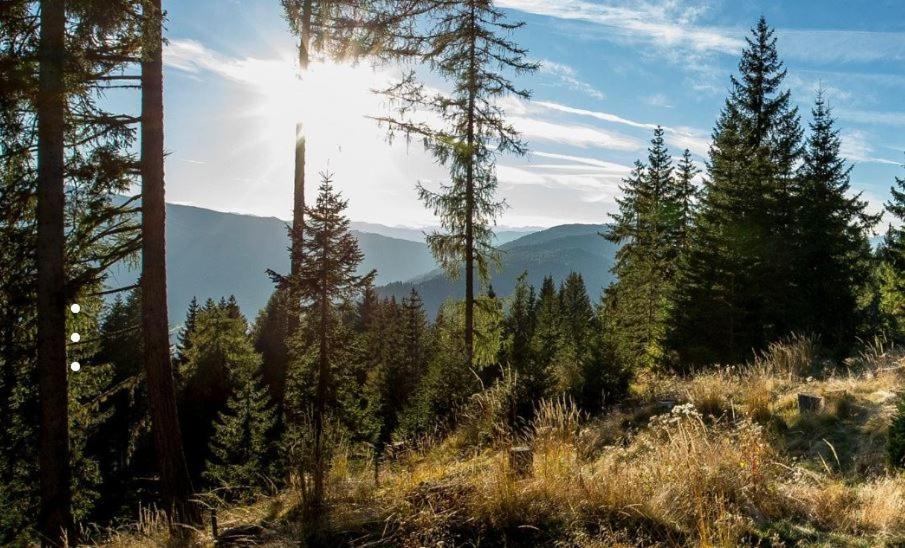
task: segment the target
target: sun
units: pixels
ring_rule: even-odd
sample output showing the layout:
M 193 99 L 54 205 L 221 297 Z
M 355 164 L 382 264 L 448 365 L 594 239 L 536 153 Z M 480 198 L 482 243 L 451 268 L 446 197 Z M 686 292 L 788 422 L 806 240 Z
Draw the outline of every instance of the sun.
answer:
M 274 169 L 292 159 L 286 152 L 300 123 L 305 140 L 315 140 L 319 148 L 339 148 L 365 131 L 373 131 L 375 123 L 367 117 L 379 114 L 384 107 L 372 90 L 388 83 L 394 77 L 389 70 L 359 64 L 337 63 L 322 60 L 313 62 L 302 72 L 290 52 L 275 59 L 246 59 L 237 64 L 236 71 L 241 73 L 240 78 L 250 85 L 256 98 L 235 114 L 252 120 L 253 134 L 246 137 L 248 145 L 264 145 L 263 149 L 274 153 L 267 161 Z

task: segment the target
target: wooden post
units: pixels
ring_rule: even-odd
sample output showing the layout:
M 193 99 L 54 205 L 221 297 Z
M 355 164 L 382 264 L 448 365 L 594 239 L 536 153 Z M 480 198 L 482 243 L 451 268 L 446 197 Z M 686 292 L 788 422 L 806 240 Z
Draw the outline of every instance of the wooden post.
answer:
M 510 473 L 519 478 L 531 477 L 533 470 L 533 452 L 531 448 L 526 446 L 510 447 L 509 454 L 509 465 Z
M 823 408 L 824 400 L 822 397 L 813 395 L 798 393 L 798 406 L 800 414 L 813 413 L 819 412 Z

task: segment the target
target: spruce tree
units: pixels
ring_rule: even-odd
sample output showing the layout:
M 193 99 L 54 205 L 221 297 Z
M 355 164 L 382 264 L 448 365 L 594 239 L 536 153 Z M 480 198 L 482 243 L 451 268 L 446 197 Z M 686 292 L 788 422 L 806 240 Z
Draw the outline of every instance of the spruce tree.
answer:
M 686 148 L 681 159 L 676 166 L 674 187 L 675 219 L 673 223 L 675 230 L 674 238 L 678 253 L 686 251 L 690 243 L 699 197 L 699 192 L 693 181 L 700 171 L 692 160 L 690 151 Z
M 566 351 L 557 357 L 554 367 L 554 375 L 558 380 L 560 390 L 567 393 L 581 406 L 585 383 L 591 381 L 586 375 L 586 367 L 589 363 L 594 315 L 594 311 L 588 296 L 583 279 L 580 274 L 572 272 L 561 285 L 558 296 L 560 320 L 562 331 L 561 349 Z
M 819 92 L 812 113 L 811 132 L 806 144 L 797 192 L 796 282 L 801 324 L 805 330 L 818 334 L 825 345 L 843 358 L 854 341 L 865 311 L 859 308 L 859 295 L 870 279 L 872 260 L 868 233 L 880 218 L 866 213 L 867 202 L 861 199 L 861 193 L 849 197 L 851 169 L 840 155 L 841 143 L 830 110 Z
M 617 352 L 626 365 L 631 368 L 657 365 L 662 361 L 668 303 L 678 266 L 679 240 L 682 235 L 683 210 L 685 197 L 682 179 L 674 175 L 672 160 L 664 142 L 664 131 L 659 126 L 654 132 L 646 164 L 637 160 L 633 170 L 620 187 L 623 195 L 618 201 L 619 211 L 613 215 L 613 223 L 604 236 L 612 242 L 620 245 L 612 271 L 618 280 L 607 290 L 619 295 L 610 300 L 614 307 L 609 311 L 615 315 Z
M 302 300 L 307 321 L 307 334 L 299 333 L 309 342 L 314 359 L 314 386 L 312 418 L 313 436 L 313 488 L 307 508 L 316 517 L 322 509 L 324 501 L 324 485 L 326 470 L 324 429 L 327 416 L 337 399 L 336 376 L 334 370 L 342 367 L 342 362 L 337 359 L 341 354 L 345 330 L 338 321 L 337 304 L 352 299 L 370 284 L 375 274 L 373 271 L 363 277 L 356 273 L 363 257 L 356 239 L 349 229 L 349 219 L 343 215 L 348 203 L 334 189 L 329 175 L 323 173 L 316 204 L 306 209 L 306 230 L 308 235 L 304 245 L 304 253 L 296 288 Z
M 244 317 L 233 317 L 229 309 L 210 301 L 198 312 L 195 330 L 190 334 L 192 345 L 180 370 L 180 377 L 183 381 L 179 400 L 181 412 L 180 420 L 182 429 L 185 433 L 185 452 L 192 478 L 200 478 L 209 455 L 208 445 L 218 415 L 225 410 L 230 397 L 241 385 L 248 376 L 259 371 L 261 358 L 255 350 L 247 333 Z
M 552 366 L 554 359 L 562 344 L 562 327 L 558 296 L 553 278 L 548 276 L 543 280 L 536 304 L 535 323 L 531 342 L 531 346 L 533 358 L 536 362 L 535 366 L 540 375 L 552 375 Z
M 288 291 L 278 288 L 270 297 L 264 309 L 259 312 L 252 329 L 252 337 L 255 350 L 262 355 L 262 379 L 269 390 L 271 399 L 278 411 L 278 420 L 280 420 L 285 392 L 290 358 L 288 345 L 289 335 L 289 304 Z
M 210 454 L 204 474 L 208 482 L 219 488 L 225 488 L 231 497 L 246 498 L 259 491 L 271 476 L 274 454 L 273 431 L 276 425 L 276 413 L 271 403 L 267 389 L 260 380 L 256 372 L 243 370 L 236 380 L 236 387 L 226 403 L 226 409 L 220 413 L 214 427 L 210 443 Z
M 178 334 L 176 347 L 177 355 L 177 362 L 181 364 L 185 362 L 187 353 L 191 347 L 191 334 L 196 328 L 197 317 L 200 307 L 196 297 L 193 297 L 189 304 L 184 323 Z
M 106 389 L 107 369 L 93 361 L 96 344 L 96 322 L 71 318 L 67 305 L 78 301 L 86 311 L 99 310 L 99 300 L 92 295 L 101 291 L 108 266 L 130 255 L 138 245 L 133 202 L 114 204 L 111 195 L 126 192 L 133 183 L 133 117 L 113 114 L 101 108 L 99 98 L 111 78 L 135 58 L 137 33 L 131 1 L 40 2 L 32 0 L 14 0 L 3 3 L 0 30 L 0 62 L 5 82 L 0 88 L 0 240 L 0 259 L 8 268 L 0 269 L 0 309 L 5 327 L 0 330 L 0 411 L 8 420 L 9 428 L 0 429 L 0 482 L 7 488 L 0 512 L 4 525 L 0 527 L 0 543 L 31 543 L 42 518 L 71 514 L 77 519 L 84 517 L 98 495 L 84 480 L 93 476 L 94 460 L 81 452 L 84 442 L 104 416 L 89 420 L 73 401 L 90 402 Z M 79 328 L 83 343 L 66 345 L 52 373 L 68 381 L 68 361 L 76 359 L 90 365 L 95 382 L 74 378 L 69 384 L 51 381 L 56 397 L 39 398 L 38 346 L 45 358 L 48 348 L 37 340 L 39 300 L 45 335 L 48 309 L 55 309 L 54 337 L 65 343 L 68 328 Z M 41 482 L 54 481 L 52 472 L 42 475 L 37 466 L 49 456 L 37 446 L 64 443 L 52 428 L 68 428 L 73 496 L 70 510 L 39 510 Z M 60 250 L 55 243 L 49 244 L 46 238 L 52 231 L 60 235 L 62 269 L 65 275 L 57 292 L 39 291 L 36 277 L 58 267 L 46 258 Z M 55 407 L 53 424 L 42 429 L 56 440 L 39 439 L 40 410 L 45 405 Z M 49 202 L 49 167 L 61 168 L 63 179 Z M 47 155 L 50 133 L 61 139 L 62 150 L 54 143 L 56 158 Z M 61 529 L 52 525 L 53 534 L 45 540 L 59 539 Z M 62 137 L 45 122 L 58 124 Z M 41 23 L 45 15 L 53 19 L 48 26 Z M 54 504 L 66 506 L 65 495 Z M 50 224 L 48 215 L 61 215 Z M 59 486 L 60 496 L 69 487 Z M 57 302 L 48 308 L 47 299 Z
M 418 57 L 452 86 L 451 93 L 431 91 L 416 79 L 414 71 L 383 93 L 398 109 L 398 116 L 377 118 L 388 128 L 391 137 L 396 133 L 421 139 L 438 162 L 449 167 L 451 181 L 435 191 L 418 184 L 419 197 L 439 218 L 443 231 L 430 234 L 426 240 L 434 255 L 450 276 L 457 277 L 464 265 L 465 289 L 465 314 L 464 337 L 468 364 L 474 366 L 475 346 L 475 272 L 486 281 L 489 275 L 489 266 L 496 258 L 492 228 L 504 205 L 496 198 L 497 182 L 495 163 L 497 157 L 504 153 L 525 154 L 526 146 L 512 126 L 506 122 L 501 100 L 507 96 L 527 99 L 530 93 L 514 86 L 508 75 L 535 71 L 538 66 L 526 60 L 526 51 L 507 37 L 523 24 L 507 22 L 504 13 L 485 0 L 436 0 L 428 4 L 427 19 L 413 28 L 424 32 L 411 40 L 419 45 Z M 441 120 L 441 128 L 414 118 L 412 113 L 432 113 Z
M 409 295 L 402 300 L 401 309 L 402 347 L 401 349 L 405 363 L 404 368 L 406 378 L 404 391 L 408 400 L 420 377 L 423 374 L 429 354 L 428 324 L 422 298 L 413 286 Z
M 364 367 L 367 377 L 365 389 L 367 393 L 369 418 L 373 421 L 372 428 L 372 440 L 375 449 L 374 458 L 378 460 L 397 425 L 398 413 L 403 404 L 402 385 L 406 380 L 403 370 L 403 349 L 400 310 L 395 300 L 385 299 L 372 308 L 366 308 L 367 316 L 362 320 L 365 327 L 361 348 L 364 354 Z
M 879 252 L 881 261 L 877 268 L 879 304 L 883 327 L 887 332 L 897 340 L 901 340 L 905 335 L 905 228 L 890 223 Z M 885 208 L 900 224 L 905 218 L 905 177 L 896 177 L 890 191 L 891 199 L 885 203 Z
M 895 177 L 894 183 L 890 190 L 891 198 L 885 204 L 885 209 L 896 219 L 901 223 L 898 227 L 890 223 L 884 238 L 882 256 L 888 262 L 900 273 L 905 272 L 905 225 L 901 224 L 905 219 L 905 177 Z
M 38 435 L 41 503 L 39 522 L 42 536 L 53 544 L 66 545 L 75 531 L 72 512 L 68 394 L 65 318 L 66 292 L 64 265 L 65 238 L 64 233 L 65 122 L 66 100 L 64 66 L 66 62 L 66 0 L 42 0 L 40 7 L 40 84 L 36 108 L 38 129 L 37 260 L 37 363 L 40 410 L 40 426 Z
M 795 165 L 801 154 L 801 131 L 796 108 L 792 105 L 789 92 L 781 89 L 786 72 L 778 56 L 773 32 L 762 17 L 749 36 L 739 66 L 740 77 L 731 79 L 732 89 L 714 130 L 706 183 L 691 249 L 687 254 L 673 305 L 671 344 L 684 364 L 738 361 L 801 326 L 795 307 L 794 258 L 789 238 L 795 231 L 794 204 Z
M 141 65 L 141 198 L 142 268 L 141 272 L 143 352 L 152 429 L 160 479 L 160 490 L 166 510 L 176 522 L 195 523 L 200 519 L 199 510 L 191 500 L 194 490 L 190 479 L 183 448 L 183 441 L 176 404 L 176 394 L 170 353 L 167 296 L 164 164 L 163 51 L 163 12 L 160 0 L 148 0 L 142 4 L 142 44 L 144 48 Z
M 463 307 L 452 301 L 447 301 L 442 305 L 431 330 L 432 352 L 424 375 L 420 382 L 414 395 L 404 411 L 400 427 L 402 432 L 409 435 L 423 434 L 436 428 L 448 425 L 454 421 L 454 413 L 467 398 L 481 389 L 481 384 L 465 358 L 464 340 L 461 336 L 464 319 Z

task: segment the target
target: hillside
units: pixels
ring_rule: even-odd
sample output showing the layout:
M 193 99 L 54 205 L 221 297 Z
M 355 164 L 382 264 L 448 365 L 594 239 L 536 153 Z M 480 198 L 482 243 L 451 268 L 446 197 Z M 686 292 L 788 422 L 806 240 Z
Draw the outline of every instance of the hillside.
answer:
M 492 273 L 491 283 L 497 296 L 508 296 L 514 288 L 518 276 L 527 271 L 529 284 L 539 287 L 545 276 L 552 276 L 558 284 L 574 271 L 582 274 L 590 295 L 594 300 L 613 279 L 611 272 L 616 247 L 598 234 L 607 227 L 602 225 L 571 224 L 554 227 L 524 236 L 501 246 L 502 255 L 501 269 Z M 405 282 L 391 283 L 379 289 L 382 295 L 400 298 L 406 295 L 414 286 L 421 295 L 429 315 L 434 315 L 445 299 L 464 297 L 464 286 L 461 280 L 450 280 L 441 270 L 435 270 L 427 274 Z
M 429 228 L 422 229 L 418 228 L 398 226 L 388 226 L 376 223 L 362 222 L 354 222 L 350 223 L 353 230 L 372 233 L 394 238 L 418 242 L 424 242 L 425 236 L 425 232 L 430 232 Z M 495 231 L 496 243 L 500 245 L 510 242 L 524 236 L 544 229 L 537 227 L 525 227 L 511 228 L 503 227 Z
M 903 378 L 901 354 L 875 348 L 848 362 L 845 371 L 826 368 L 806 338 L 773 347 L 752 364 L 708 371 L 691 377 L 647 373 L 636 380 L 626 403 L 590 421 L 565 401 L 541 403 L 535 422 L 514 433 L 505 426 L 506 405 L 496 407 L 505 393 L 493 388 L 473 397 L 456 429 L 417 445 L 400 447 L 381 467 L 377 483 L 367 451 L 346 444 L 333 457 L 324 545 L 339 546 L 793 546 L 900 546 L 905 540 L 905 478 L 889 467 L 885 450 L 888 429 Z M 295 545 L 305 534 L 299 516 L 300 490 L 289 488 L 246 505 L 219 505 L 220 541 L 240 530 L 252 536 L 248 540 L 274 546 Z M 111 532 L 109 543 L 165 545 L 168 533 L 160 520 L 149 514 L 139 527 Z M 530 447 L 534 456 L 528 472 L 520 477 L 511 470 L 506 454 L 513 445 Z M 801 393 L 823 397 L 823 406 L 815 411 L 800 410 L 796 400 Z M 214 543 L 208 524 L 198 541 L 206 545 Z
M 167 204 L 167 231 L 168 303 L 171 325 L 181 324 L 192 296 L 202 300 L 235 294 L 242 310 L 251 320 L 266 303 L 274 286 L 264 271 L 269 268 L 282 273 L 288 270 L 288 239 L 285 221 L 271 217 L 260 217 L 215 211 L 191 206 Z M 503 268 L 492 276 L 494 289 L 500 297 L 510 294 L 519 275 L 527 270 L 529 282 L 539 287 L 545 275 L 552 275 L 558 284 L 572 271 L 581 272 L 593 299 L 611 280 L 610 269 L 615 248 L 598 235 L 605 225 L 560 225 L 533 233 L 519 231 L 502 231 L 501 238 L 516 238 L 501 245 Z M 417 230 L 366 223 L 353 223 L 354 232 L 360 243 L 365 259 L 360 271 L 377 270 L 377 280 L 381 294 L 400 298 L 408 293 L 413 285 L 422 293 L 428 314 L 432 317 L 446 298 L 463 298 L 464 291 L 461 281 L 451 281 L 438 269 L 424 241 L 413 241 Z M 107 286 L 116 288 L 135 284 L 138 270 L 122 263 L 111 270 Z
M 201 300 L 234 294 L 243 312 L 252 319 L 265 304 L 275 287 L 265 272 L 269 268 L 281 273 L 288 270 L 288 239 L 286 223 L 279 219 L 220 212 L 190 206 L 167 204 L 167 238 L 168 302 L 171 325 L 182 323 L 189 302 L 194 296 Z M 355 234 L 366 257 L 360 271 L 377 270 L 377 284 L 403 279 L 408 279 L 437 267 L 425 244 L 356 230 Z M 138 271 L 122 264 L 111 269 L 108 287 L 122 287 L 135 283 Z

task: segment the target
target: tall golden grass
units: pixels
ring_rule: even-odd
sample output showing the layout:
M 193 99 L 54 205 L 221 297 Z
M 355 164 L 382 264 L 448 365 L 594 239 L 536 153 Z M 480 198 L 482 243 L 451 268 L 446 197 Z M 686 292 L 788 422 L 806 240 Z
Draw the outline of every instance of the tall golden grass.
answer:
M 533 422 L 519 429 L 506 422 L 506 390 L 499 388 L 476 397 L 458 429 L 383 464 L 377 484 L 367 460 L 350 458 L 348 451 L 336 451 L 330 479 L 330 536 L 336 544 L 373 546 L 540 545 L 587 546 L 734 546 L 745 544 L 877 545 L 905 543 L 905 477 L 884 462 L 885 434 L 902 380 L 899 356 L 889 349 L 871 350 L 843 369 L 827 371 L 819 361 L 813 341 L 798 337 L 774 346 L 745 366 L 715 369 L 684 377 L 653 373 L 637 381 L 628 403 L 597 418 L 586 418 L 567 398 L 540 402 Z M 272 500 L 267 514 L 288 546 L 305 536 L 292 511 L 274 512 Z M 529 445 L 533 452 L 533 472 L 525 478 L 510 473 L 507 456 L 510 445 Z M 800 415 L 795 402 L 799 392 L 823 396 L 828 404 L 819 413 Z M 156 530 L 152 519 L 137 530 L 119 533 L 118 541 L 153 537 Z M 288 510 L 298 496 L 279 494 L 281 507 Z M 238 513 L 250 523 L 263 503 Z

